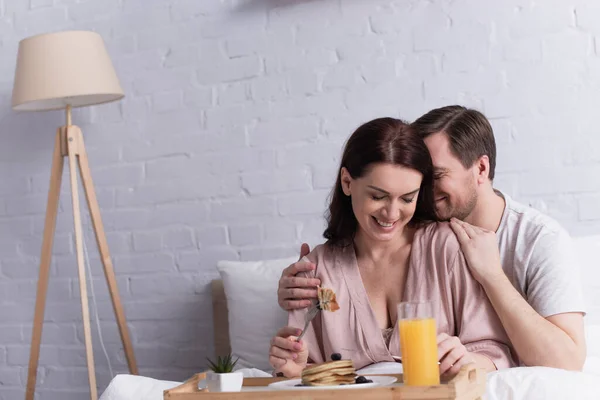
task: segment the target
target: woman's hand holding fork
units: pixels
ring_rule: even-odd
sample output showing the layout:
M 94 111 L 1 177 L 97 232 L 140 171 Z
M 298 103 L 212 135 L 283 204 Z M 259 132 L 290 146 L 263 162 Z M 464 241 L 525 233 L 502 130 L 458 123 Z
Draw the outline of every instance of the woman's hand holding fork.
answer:
M 285 327 L 280 329 L 277 333 L 271 340 L 271 346 L 269 352 L 269 361 L 271 365 L 277 373 L 282 373 L 287 378 L 300 377 L 302 370 L 306 367 L 308 360 L 308 349 L 306 343 L 302 339 L 297 343 L 297 338 L 301 333 L 301 329 L 290 327 Z

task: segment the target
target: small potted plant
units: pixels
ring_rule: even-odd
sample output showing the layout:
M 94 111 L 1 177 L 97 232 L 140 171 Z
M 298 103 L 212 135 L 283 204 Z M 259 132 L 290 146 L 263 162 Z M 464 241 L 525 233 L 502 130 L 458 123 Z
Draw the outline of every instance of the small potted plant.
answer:
M 225 356 L 218 356 L 216 363 L 209 359 L 207 359 L 211 370 L 207 374 L 207 387 L 210 392 L 239 392 L 241 389 L 243 381 L 243 376 L 242 372 L 232 372 L 238 360 L 232 361 L 232 356 L 229 354 Z

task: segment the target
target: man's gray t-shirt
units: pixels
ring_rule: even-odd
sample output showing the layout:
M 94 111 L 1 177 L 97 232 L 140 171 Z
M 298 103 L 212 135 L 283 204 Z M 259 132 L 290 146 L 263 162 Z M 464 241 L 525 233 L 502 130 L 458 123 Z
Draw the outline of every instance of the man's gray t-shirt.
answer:
M 514 286 L 532 307 L 543 317 L 569 312 L 585 312 L 584 302 L 577 256 L 575 255 L 571 237 L 554 219 L 536 210 L 519 203 L 502 193 L 495 191 L 505 199 L 506 205 L 497 233 L 502 266 L 505 273 Z

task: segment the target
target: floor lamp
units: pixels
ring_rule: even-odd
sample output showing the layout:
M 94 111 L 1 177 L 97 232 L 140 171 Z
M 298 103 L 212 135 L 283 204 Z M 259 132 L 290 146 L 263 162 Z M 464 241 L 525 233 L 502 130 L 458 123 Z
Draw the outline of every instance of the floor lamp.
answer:
M 128 364 L 130 373 L 137 374 L 136 362 L 119 294 L 89 167 L 81 129 L 71 123 L 71 108 L 105 103 L 121 99 L 124 95 L 102 38 L 94 32 L 80 31 L 68 31 L 34 36 L 24 39 L 19 43 L 12 100 L 13 109 L 19 111 L 66 110 L 66 125 L 58 128 L 55 139 L 40 261 L 40 269 L 37 288 L 26 392 L 26 400 L 33 400 L 35 390 L 41 338 L 53 243 L 63 169 L 64 158 L 68 158 L 76 250 L 86 353 L 91 400 L 98 399 L 93 354 L 85 270 L 77 173 L 79 169 L 97 243 Z

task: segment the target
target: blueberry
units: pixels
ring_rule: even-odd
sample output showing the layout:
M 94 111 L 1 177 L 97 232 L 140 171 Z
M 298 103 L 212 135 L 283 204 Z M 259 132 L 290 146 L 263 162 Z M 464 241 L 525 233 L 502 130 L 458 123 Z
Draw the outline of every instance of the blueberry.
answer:
M 356 382 L 357 384 L 368 383 L 368 380 L 363 376 L 359 376 L 356 378 Z
M 338 361 L 342 359 L 342 357 L 340 353 L 335 353 L 331 354 L 331 359 L 334 361 Z

